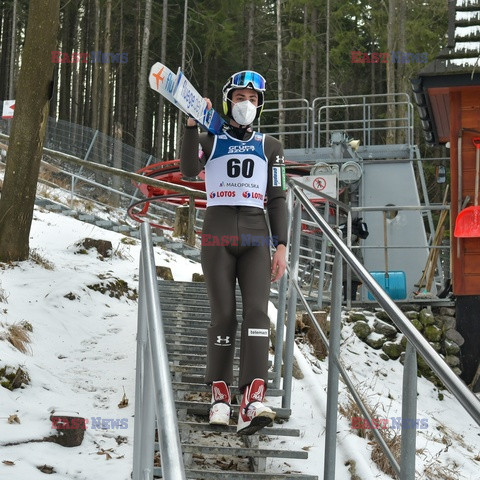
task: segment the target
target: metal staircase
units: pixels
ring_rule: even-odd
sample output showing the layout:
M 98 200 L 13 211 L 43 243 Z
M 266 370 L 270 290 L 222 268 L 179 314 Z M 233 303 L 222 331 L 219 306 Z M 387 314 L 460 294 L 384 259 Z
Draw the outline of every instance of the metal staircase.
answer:
M 206 352 L 206 333 L 210 318 L 208 301 L 205 283 L 159 281 L 159 294 L 173 386 L 185 467 L 187 478 L 207 480 L 220 478 L 269 480 L 284 479 L 310 480 L 317 479 L 317 476 L 297 473 L 267 473 L 267 458 L 304 459 L 308 458 L 308 452 L 274 448 L 269 448 L 269 438 L 278 436 L 295 437 L 301 436 L 299 430 L 288 428 L 278 423 L 264 429 L 257 435 L 239 437 L 236 433 L 236 422 L 240 397 L 238 388 L 232 387 L 233 418 L 229 427 L 208 425 L 208 414 L 211 394 L 203 379 L 205 370 Z M 280 397 L 284 390 L 269 388 L 267 396 L 272 402 L 271 407 L 276 411 L 278 420 L 283 423 L 290 415 L 290 410 L 273 405 L 272 397 Z M 162 470 L 155 462 L 154 475 L 161 478 Z M 238 375 L 238 354 L 235 355 L 234 373 Z M 241 306 L 238 300 L 237 307 L 237 315 L 241 319 Z M 237 335 L 237 353 L 239 345 L 239 335 Z M 158 450 L 157 442 L 154 449 Z

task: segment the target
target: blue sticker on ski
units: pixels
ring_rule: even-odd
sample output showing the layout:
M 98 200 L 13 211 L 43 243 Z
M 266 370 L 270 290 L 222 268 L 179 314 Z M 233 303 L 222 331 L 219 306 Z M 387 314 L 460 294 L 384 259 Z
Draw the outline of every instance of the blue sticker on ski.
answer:
M 204 128 L 211 133 L 216 134 L 223 133 L 226 123 L 222 117 L 212 108 L 208 110 L 206 101 L 197 91 L 179 69 L 177 75 L 160 62 L 156 62 L 151 68 L 149 78 L 149 84 L 152 89 L 158 92 L 183 112 L 191 116 Z

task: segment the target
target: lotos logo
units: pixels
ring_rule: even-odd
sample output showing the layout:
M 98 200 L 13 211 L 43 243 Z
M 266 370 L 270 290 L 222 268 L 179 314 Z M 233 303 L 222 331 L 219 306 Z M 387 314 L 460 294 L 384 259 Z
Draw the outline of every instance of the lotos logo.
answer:
M 210 194 L 210 198 L 216 198 L 214 197 L 225 198 L 232 198 L 236 196 L 235 191 L 221 190 L 222 191 L 215 192 L 211 192 Z
M 264 195 L 256 192 L 250 192 L 246 191 L 242 194 L 244 198 L 249 198 L 262 200 L 264 199 Z

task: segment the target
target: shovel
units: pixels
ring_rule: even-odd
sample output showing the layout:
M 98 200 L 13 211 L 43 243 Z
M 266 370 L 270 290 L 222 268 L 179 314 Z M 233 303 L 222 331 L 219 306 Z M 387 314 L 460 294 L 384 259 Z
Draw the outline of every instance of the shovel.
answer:
M 479 192 L 480 157 L 480 137 L 474 137 L 472 141 L 476 149 L 475 185 L 475 191 L 474 206 L 468 207 L 463 210 L 458 214 L 454 232 L 454 236 L 459 238 L 480 237 L 480 207 L 478 206 Z

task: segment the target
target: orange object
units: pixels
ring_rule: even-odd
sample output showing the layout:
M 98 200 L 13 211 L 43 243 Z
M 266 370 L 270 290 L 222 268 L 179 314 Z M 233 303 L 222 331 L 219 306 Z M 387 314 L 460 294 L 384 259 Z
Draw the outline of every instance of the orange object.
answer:
M 454 234 L 455 237 L 463 238 L 474 237 L 480 237 L 480 207 L 478 206 L 479 188 L 480 160 L 480 137 L 475 137 L 471 140 L 476 148 L 475 188 L 475 193 L 474 206 L 468 207 L 461 211 L 457 216 Z

